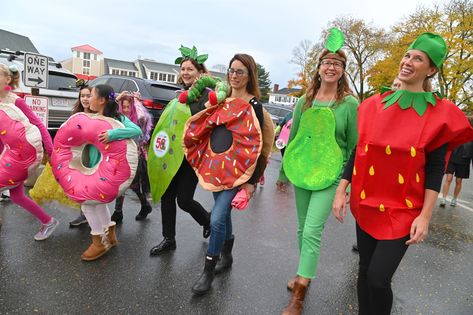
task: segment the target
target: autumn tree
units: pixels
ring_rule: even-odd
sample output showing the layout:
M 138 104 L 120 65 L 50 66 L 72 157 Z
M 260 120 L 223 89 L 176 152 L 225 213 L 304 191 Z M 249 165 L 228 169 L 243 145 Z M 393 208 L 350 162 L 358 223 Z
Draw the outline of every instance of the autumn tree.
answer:
M 473 60 L 472 56 L 473 50 L 473 3 L 468 0 L 453 0 L 442 7 L 434 6 L 430 8 L 420 7 L 412 14 L 392 28 L 392 41 L 384 46 L 385 59 L 379 61 L 368 71 L 369 83 L 373 88 L 378 89 L 384 85 L 389 85 L 398 73 L 400 60 L 410 45 L 418 35 L 424 32 L 431 32 L 440 34 L 445 40 L 447 45 L 447 57 L 442 67 L 439 71 L 434 81 L 434 88 L 439 90 L 443 95 L 461 107 L 468 107 L 469 110 L 473 110 Z
M 322 44 L 319 42 L 312 44 L 312 42 L 308 40 L 304 40 L 299 43 L 299 45 L 293 49 L 291 63 L 295 64 L 298 68 L 297 77 L 294 79 L 289 80 L 288 85 L 289 88 L 299 87 L 302 89 L 293 95 L 299 97 L 304 94 L 308 86 L 311 79 L 314 75 L 317 65 L 317 58 L 323 48 Z
M 361 101 L 367 96 L 373 93 L 373 89 L 368 84 L 366 74 L 367 70 L 371 68 L 379 60 L 383 57 L 382 47 L 386 44 L 388 37 L 383 29 L 367 23 L 363 20 L 350 17 L 338 17 L 333 22 L 329 23 L 330 27 L 336 27 L 340 29 L 345 36 L 345 44 L 344 49 L 346 50 L 348 59 L 346 73 L 351 83 L 352 87 Z

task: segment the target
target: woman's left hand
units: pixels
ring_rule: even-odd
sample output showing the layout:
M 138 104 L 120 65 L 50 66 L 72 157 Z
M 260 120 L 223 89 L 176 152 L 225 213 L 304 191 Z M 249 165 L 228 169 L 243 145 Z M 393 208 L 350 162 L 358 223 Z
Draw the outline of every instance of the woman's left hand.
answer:
M 255 185 L 247 183 L 246 183 L 242 185 L 242 189 L 245 189 L 249 200 L 250 199 L 253 197 L 255 189 Z
M 108 143 L 109 142 L 109 138 L 108 133 L 107 131 L 103 131 L 99 136 L 99 138 L 98 136 L 100 142 L 104 143 Z
M 410 234 L 410 238 L 406 243 L 406 245 L 417 244 L 423 242 L 428 233 L 428 229 L 430 220 L 421 215 L 419 215 L 413 222 L 411 226 Z

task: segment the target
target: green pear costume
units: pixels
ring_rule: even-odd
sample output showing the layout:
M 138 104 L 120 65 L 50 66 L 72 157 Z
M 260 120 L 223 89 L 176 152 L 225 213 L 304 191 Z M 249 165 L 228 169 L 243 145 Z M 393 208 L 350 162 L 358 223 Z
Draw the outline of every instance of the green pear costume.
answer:
M 321 237 L 325 223 L 331 211 L 334 195 L 340 179 L 342 170 L 357 142 L 357 113 L 358 101 L 354 96 L 348 95 L 338 102 L 334 101 L 326 102 L 314 100 L 309 108 L 302 110 L 307 101 L 305 95 L 300 98 L 295 107 L 291 132 L 280 172 L 279 180 L 283 182 L 289 181 L 294 185 L 297 212 L 298 216 L 298 240 L 300 257 L 297 275 L 310 279 L 315 277 L 319 258 Z M 343 59 L 337 52 L 343 45 L 344 41 L 343 34 L 337 29 L 332 29 L 326 43 L 326 48 L 330 52 L 321 59 L 332 58 Z

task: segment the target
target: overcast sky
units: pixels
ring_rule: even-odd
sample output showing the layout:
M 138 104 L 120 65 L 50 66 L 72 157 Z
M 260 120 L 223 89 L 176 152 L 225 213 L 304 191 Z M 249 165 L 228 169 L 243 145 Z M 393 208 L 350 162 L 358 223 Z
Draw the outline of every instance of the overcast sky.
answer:
M 36 1 L 16 0 L 2 7 L 0 28 L 29 37 L 40 52 L 60 61 L 72 57 L 70 48 L 78 45 L 89 44 L 102 51 L 105 57 L 133 61 L 140 57 L 172 64 L 179 55 L 177 50 L 181 44 L 188 46 L 196 45 L 200 54 L 208 52 L 209 58 L 206 64 L 209 68 L 217 64 L 227 64 L 235 53 L 242 52 L 250 54 L 269 71 L 271 81 L 285 88 L 288 80 L 296 76 L 297 67 L 290 63 L 293 48 L 302 40 L 318 41 L 322 28 L 340 15 L 348 15 L 388 28 L 414 12 L 418 5 L 430 6 L 431 0 L 362 1 L 346 0 L 319 1 L 313 0 L 270 1 L 266 0 L 203 0 L 145 1 L 141 0 L 125 1 L 58 1 L 48 0 Z M 437 0 L 436 3 L 443 3 L 445 0 Z

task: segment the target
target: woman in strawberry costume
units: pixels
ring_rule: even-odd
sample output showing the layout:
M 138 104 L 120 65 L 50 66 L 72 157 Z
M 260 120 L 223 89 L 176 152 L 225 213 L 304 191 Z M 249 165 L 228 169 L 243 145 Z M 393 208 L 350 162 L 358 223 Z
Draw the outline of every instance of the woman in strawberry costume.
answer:
M 423 33 L 411 44 L 401 61 L 398 77 L 401 82 L 400 89 L 371 96 L 359 106 L 358 119 L 358 143 L 337 190 L 333 206 L 333 214 L 342 223 L 346 214 L 345 191 L 350 182 L 352 186 L 350 206 L 357 223 L 357 240 L 360 257 L 358 287 L 359 314 L 390 314 L 392 305 L 393 295 L 391 288 L 391 280 L 409 245 L 423 242 L 427 234 L 433 208 L 436 202 L 442 179 L 446 152 L 461 144 L 473 140 L 473 130 L 463 112 L 454 104 L 435 93 L 423 89 L 424 84 L 438 72 L 446 56 L 447 48 L 441 36 L 430 33 Z

